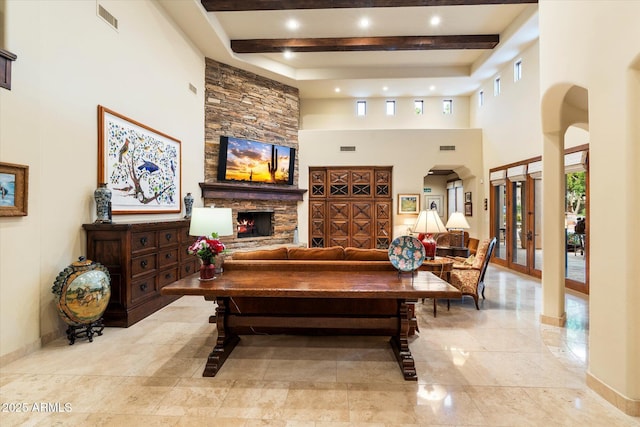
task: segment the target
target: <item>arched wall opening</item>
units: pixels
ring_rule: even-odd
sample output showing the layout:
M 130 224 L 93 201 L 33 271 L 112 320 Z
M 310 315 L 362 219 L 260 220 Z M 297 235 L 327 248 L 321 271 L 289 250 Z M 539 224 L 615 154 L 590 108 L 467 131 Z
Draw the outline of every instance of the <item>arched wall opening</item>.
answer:
M 542 97 L 541 110 L 542 127 L 544 136 L 543 147 L 543 192 L 544 196 L 542 237 L 544 242 L 542 282 L 542 305 L 541 322 L 558 326 L 564 326 L 566 319 L 564 300 L 565 294 L 566 258 L 565 175 L 564 159 L 565 137 L 568 128 L 575 124 L 582 128 L 588 128 L 588 92 L 585 88 L 569 83 L 562 83 L 551 87 Z

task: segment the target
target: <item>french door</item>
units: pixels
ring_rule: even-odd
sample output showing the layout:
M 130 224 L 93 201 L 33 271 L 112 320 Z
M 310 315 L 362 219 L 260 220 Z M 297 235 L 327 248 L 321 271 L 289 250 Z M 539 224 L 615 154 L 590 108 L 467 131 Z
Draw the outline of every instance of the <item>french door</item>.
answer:
M 523 174 L 492 182 L 491 201 L 491 235 L 497 238 L 494 262 L 520 272 L 541 278 L 542 247 L 540 234 L 541 230 L 542 201 L 541 194 L 541 181 L 526 174 Z

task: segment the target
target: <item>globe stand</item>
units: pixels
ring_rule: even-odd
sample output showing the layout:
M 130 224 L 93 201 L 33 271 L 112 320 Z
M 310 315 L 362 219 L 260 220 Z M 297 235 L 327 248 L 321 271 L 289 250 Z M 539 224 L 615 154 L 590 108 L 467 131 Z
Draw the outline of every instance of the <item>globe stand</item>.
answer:
M 88 338 L 88 342 L 93 342 L 93 338 L 94 334 L 101 336 L 103 331 L 105 327 L 103 323 L 103 318 L 100 318 L 97 320 L 87 324 L 75 325 L 69 325 L 66 331 L 67 338 L 69 341 L 69 345 L 74 345 L 76 338 Z

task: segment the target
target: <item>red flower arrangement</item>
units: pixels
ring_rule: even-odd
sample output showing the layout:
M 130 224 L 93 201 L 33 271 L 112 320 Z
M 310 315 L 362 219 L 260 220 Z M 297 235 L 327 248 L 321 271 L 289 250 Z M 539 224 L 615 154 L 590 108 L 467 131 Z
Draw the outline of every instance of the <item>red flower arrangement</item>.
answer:
M 188 249 L 188 254 L 194 254 L 200 258 L 205 265 L 214 264 L 214 258 L 226 250 L 225 245 L 218 239 L 216 233 L 212 233 L 212 236 L 200 236 Z

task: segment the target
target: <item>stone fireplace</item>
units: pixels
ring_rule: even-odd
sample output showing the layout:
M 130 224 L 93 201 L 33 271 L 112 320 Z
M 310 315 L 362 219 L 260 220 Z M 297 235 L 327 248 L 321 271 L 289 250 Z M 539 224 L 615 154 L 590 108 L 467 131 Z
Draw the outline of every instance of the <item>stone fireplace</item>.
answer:
M 232 208 L 232 217 L 236 218 L 240 212 L 269 212 L 271 216 L 271 235 L 238 236 L 237 229 L 234 236 L 226 236 L 221 239 L 230 250 L 251 249 L 276 245 L 291 244 L 298 221 L 297 210 L 306 190 L 297 189 L 299 161 L 296 156 L 293 186 L 266 184 L 218 181 L 218 162 L 221 136 L 234 137 L 298 148 L 299 112 L 299 92 L 297 88 L 206 58 L 205 79 L 205 123 L 204 182 L 200 184 L 205 206 Z
M 298 204 L 303 198 L 303 194 L 308 190 L 282 186 L 257 185 L 234 183 L 200 183 L 205 206 L 232 208 L 232 217 L 239 221 L 253 220 L 254 230 L 241 230 L 237 226 L 234 236 L 223 237 L 222 240 L 229 250 L 246 249 L 287 244 L 292 244 L 294 232 L 297 225 L 297 212 Z
M 238 239 L 245 238 L 249 238 L 269 236 L 273 235 L 273 211 L 238 211 L 236 220 L 237 236 Z

